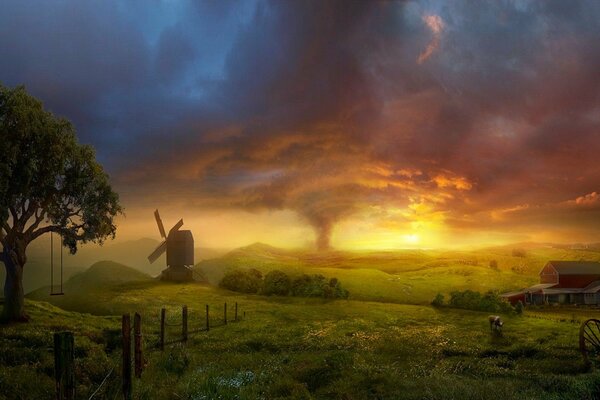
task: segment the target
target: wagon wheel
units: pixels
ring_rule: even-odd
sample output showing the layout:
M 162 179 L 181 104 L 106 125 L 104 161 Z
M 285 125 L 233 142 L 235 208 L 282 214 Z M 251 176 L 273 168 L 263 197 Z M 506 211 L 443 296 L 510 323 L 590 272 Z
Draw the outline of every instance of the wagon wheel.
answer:
M 580 350 L 586 363 L 589 363 L 594 360 L 597 360 L 600 355 L 600 320 L 594 319 L 589 319 L 582 324 L 580 328 L 579 340 Z

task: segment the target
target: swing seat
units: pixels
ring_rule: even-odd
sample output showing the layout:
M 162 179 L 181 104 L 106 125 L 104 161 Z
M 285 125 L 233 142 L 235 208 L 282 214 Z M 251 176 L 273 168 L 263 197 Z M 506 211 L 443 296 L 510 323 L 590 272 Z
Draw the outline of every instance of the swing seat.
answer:
M 50 293 L 50 296 L 61 296 L 66 294 L 63 292 L 57 292 L 55 293 Z

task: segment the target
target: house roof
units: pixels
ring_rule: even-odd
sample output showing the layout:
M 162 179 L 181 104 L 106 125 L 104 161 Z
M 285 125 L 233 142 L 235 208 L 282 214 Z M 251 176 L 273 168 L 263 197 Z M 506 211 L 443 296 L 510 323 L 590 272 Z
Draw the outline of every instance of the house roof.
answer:
M 551 261 L 547 264 L 549 264 L 556 270 L 558 274 L 569 275 L 585 275 L 596 274 L 600 275 L 600 262 L 578 261 Z

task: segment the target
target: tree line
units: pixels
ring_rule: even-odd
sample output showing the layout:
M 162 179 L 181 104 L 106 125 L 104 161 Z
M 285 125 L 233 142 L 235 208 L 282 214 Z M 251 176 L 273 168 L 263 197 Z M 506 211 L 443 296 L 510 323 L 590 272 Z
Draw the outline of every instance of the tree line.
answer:
M 284 272 L 279 270 L 274 270 L 270 271 L 264 275 L 257 269 L 252 268 L 248 269 L 234 269 L 227 272 L 219 284 L 220 287 L 237 292 L 266 295 L 306 297 L 337 298 L 346 299 L 349 295 L 348 290 L 344 289 L 338 279 L 334 277 L 329 279 L 319 274 L 303 274 L 296 276 L 291 276 Z

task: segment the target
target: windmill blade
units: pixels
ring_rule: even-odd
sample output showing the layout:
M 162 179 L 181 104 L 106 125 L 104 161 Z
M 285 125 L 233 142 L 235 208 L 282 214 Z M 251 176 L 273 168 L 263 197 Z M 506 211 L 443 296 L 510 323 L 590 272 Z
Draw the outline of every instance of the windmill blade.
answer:
M 157 224 L 160 232 L 161 236 L 162 237 L 166 239 L 166 235 L 164 227 L 158 211 L 157 208 L 154 213 Z
M 174 232 L 178 230 L 183 224 L 183 219 L 180 219 L 178 223 L 174 226 L 173 226 L 169 232 L 169 235 Z
M 167 242 L 163 241 L 148 257 L 149 262 L 152 263 L 157 259 L 166 251 L 167 247 Z

